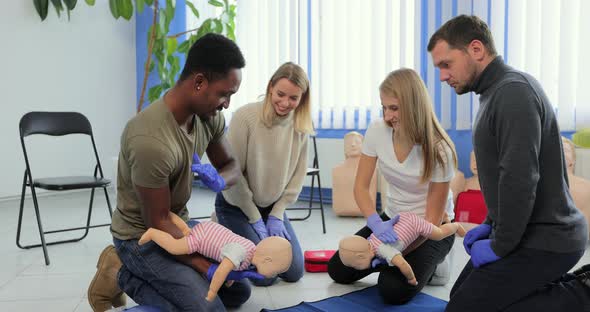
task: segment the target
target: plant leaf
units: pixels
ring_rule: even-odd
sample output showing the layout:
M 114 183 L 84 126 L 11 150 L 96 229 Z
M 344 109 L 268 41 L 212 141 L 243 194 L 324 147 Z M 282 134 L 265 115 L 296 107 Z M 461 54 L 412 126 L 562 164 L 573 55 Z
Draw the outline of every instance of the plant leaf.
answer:
M 172 1 L 173 0 L 166 0 L 166 4 L 165 13 L 167 17 L 168 24 L 168 26 L 173 19 L 174 19 L 175 13 L 175 7 Z
M 136 0 L 135 5 L 136 3 L 136 7 L 138 11 L 138 13 L 142 13 L 145 7 L 145 3 L 144 0 Z
M 53 5 L 55 9 L 58 16 L 59 17 L 61 17 L 61 11 L 65 10 L 64 9 L 61 0 L 51 0 L 51 2 Z
M 223 3 L 220 2 L 216 0 L 209 0 L 208 3 L 214 6 L 218 7 L 222 7 L 224 6 Z
M 92 6 L 94 5 L 96 0 L 86 0 L 84 1 L 88 4 L 86 5 Z
M 148 100 L 150 103 L 158 99 L 163 90 L 163 87 L 165 87 L 161 84 L 159 84 L 152 87 L 148 90 Z
M 176 52 L 178 45 L 177 38 L 167 38 L 167 53 L 168 55 L 172 55 L 175 51 Z
M 178 46 L 177 51 L 181 53 L 187 53 L 189 50 L 191 46 L 190 40 L 185 40 Z
M 63 0 L 63 3 L 64 1 L 66 7 L 68 10 L 69 11 L 74 9 L 77 3 L 77 0 Z
M 168 34 L 170 21 L 168 20 L 168 16 L 165 14 L 160 14 L 159 16 L 158 31 L 155 36 L 159 39 L 163 38 Z
M 133 5 L 131 0 L 119 0 L 118 5 L 119 12 L 120 16 L 124 18 L 126 20 L 130 20 L 133 14 Z
M 117 0 L 109 0 L 109 7 L 112 14 L 115 19 L 118 19 L 120 16 Z
M 217 33 L 222 34 L 223 32 L 223 26 L 222 22 L 218 19 L 215 19 L 213 20 L 215 25 L 214 28 L 214 32 Z
M 145 3 L 150 6 L 153 5 L 153 0 L 145 0 Z
M 189 1 L 191 0 L 187 0 L 186 3 L 186 4 L 191 10 L 194 16 L 195 15 L 198 19 L 200 16 L 200 15 L 198 11 L 192 2 Z
M 48 11 L 48 0 L 33 0 L 35 8 L 40 17 L 42 21 L 47 17 Z

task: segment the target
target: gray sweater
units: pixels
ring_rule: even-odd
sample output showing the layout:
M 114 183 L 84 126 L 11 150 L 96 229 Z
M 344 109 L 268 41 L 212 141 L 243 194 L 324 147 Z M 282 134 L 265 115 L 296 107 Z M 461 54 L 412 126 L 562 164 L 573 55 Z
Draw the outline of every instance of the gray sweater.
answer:
M 473 143 L 482 191 L 488 210 L 488 215 L 484 222 L 492 226 L 491 247 L 498 256 L 503 257 L 517 248 L 523 247 L 559 253 L 575 252 L 584 249 L 588 238 L 588 228 L 584 217 L 575 206 L 569 192 L 568 179 L 559 128 L 553 108 L 538 81 L 531 76 L 505 65 L 501 57 L 497 58 L 489 64 L 474 83 L 471 90 L 480 95 L 480 107 L 475 121 L 473 133 Z

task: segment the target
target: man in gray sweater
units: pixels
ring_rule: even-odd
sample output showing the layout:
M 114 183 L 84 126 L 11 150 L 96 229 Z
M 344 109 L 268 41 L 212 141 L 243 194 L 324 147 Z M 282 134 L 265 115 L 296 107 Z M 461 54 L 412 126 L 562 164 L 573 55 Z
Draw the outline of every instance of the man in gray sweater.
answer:
M 434 65 L 440 69 L 440 80 L 445 81 L 459 94 L 474 92 L 480 95 L 480 106 L 473 128 L 473 142 L 482 192 L 489 212 L 483 224 L 468 232 L 464 240 L 464 248 L 471 258 L 458 278 L 451 292 L 447 311 L 589 311 L 590 307 L 590 266 L 586 265 L 572 274 L 566 274 L 582 257 L 587 244 L 588 230 L 584 216 L 576 209 L 569 191 L 568 180 L 558 124 L 553 108 L 538 81 L 531 76 L 507 66 L 496 52 L 489 27 L 478 17 L 461 15 L 450 20 L 432 35 L 428 46 Z

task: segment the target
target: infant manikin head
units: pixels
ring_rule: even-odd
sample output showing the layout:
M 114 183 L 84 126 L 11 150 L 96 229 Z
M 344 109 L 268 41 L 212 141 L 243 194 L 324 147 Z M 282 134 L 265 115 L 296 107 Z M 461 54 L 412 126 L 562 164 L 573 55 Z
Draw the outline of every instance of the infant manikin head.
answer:
M 562 136 L 562 142 L 567 171 L 569 173 L 573 175 L 576 158 L 575 151 L 575 147 L 574 143 L 570 140 Z
M 375 255 L 370 244 L 368 240 L 362 237 L 357 235 L 352 235 L 354 236 L 349 236 L 342 239 L 339 244 L 339 255 L 342 262 L 346 266 L 354 268 L 358 270 L 363 270 L 369 268 L 372 260 Z
M 478 174 L 477 166 L 476 162 L 475 153 L 472 151 L 470 154 L 470 168 L 473 175 L 477 176 Z
M 292 248 L 290 242 L 284 238 L 276 236 L 271 236 L 260 241 L 256 247 L 251 263 L 256 266 L 257 272 L 268 278 L 273 277 L 288 270 L 292 261 Z
M 347 133 L 344 137 L 344 153 L 346 158 L 355 157 L 359 157 L 361 154 L 361 152 L 363 137 L 359 132 L 354 131 Z

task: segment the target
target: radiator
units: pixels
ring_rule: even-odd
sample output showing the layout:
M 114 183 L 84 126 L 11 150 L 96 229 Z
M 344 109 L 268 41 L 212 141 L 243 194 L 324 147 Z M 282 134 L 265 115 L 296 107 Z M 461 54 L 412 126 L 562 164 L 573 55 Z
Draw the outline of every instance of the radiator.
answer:
M 577 176 L 590 180 L 590 148 L 576 148 L 576 158 L 574 174 Z

